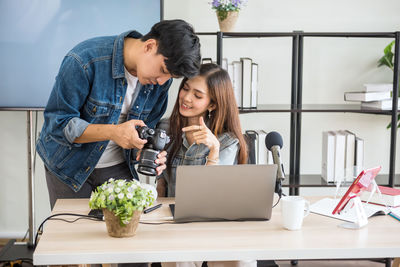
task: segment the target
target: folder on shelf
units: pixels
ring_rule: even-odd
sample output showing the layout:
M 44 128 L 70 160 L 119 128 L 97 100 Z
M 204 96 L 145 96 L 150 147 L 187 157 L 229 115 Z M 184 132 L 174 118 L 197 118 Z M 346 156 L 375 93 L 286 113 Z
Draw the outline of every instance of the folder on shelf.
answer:
M 265 143 L 265 138 L 267 134 L 267 132 L 263 130 L 246 130 L 245 132 L 247 136 L 247 142 L 249 149 L 249 163 L 252 164 L 273 164 L 273 162 L 272 153 L 266 148 Z
M 258 98 L 258 64 L 256 63 L 252 63 L 251 80 L 251 107 L 253 108 L 257 108 Z
M 335 169 L 334 165 L 335 161 L 335 137 L 333 132 L 331 131 L 325 131 L 324 133 L 323 131 L 322 144 L 322 168 L 321 175 L 324 180 L 329 183 L 330 182 L 334 182 L 334 173 Z
M 223 58 L 221 64 L 221 68 L 227 71 L 228 69 L 228 59 L 227 58 Z
M 242 62 L 240 61 L 234 61 L 232 62 L 233 66 L 233 87 L 234 93 L 237 103 L 238 107 L 241 108 L 242 106 Z
M 242 63 L 242 108 L 250 108 L 252 107 L 251 103 L 252 97 L 251 92 L 252 94 L 252 59 L 248 58 L 239 58 Z
M 350 181 L 352 181 L 354 176 L 354 167 L 355 147 L 355 135 L 351 132 L 347 130 L 340 131 L 345 137 L 345 157 L 344 172 L 345 180 Z
M 339 131 L 334 131 L 335 135 L 335 162 L 334 181 L 343 181 L 345 176 L 345 145 L 346 139 L 344 134 Z
M 358 175 L 364 168 L 364 140 L 356 136 L 355 139 L 355 156 L 354 161 L 355 159 L 354 166 L 354 176 L 358 176 Z
M 203 58 L 202 60 L 202 64 L 213 63 L 212 60 L 212 58 Z

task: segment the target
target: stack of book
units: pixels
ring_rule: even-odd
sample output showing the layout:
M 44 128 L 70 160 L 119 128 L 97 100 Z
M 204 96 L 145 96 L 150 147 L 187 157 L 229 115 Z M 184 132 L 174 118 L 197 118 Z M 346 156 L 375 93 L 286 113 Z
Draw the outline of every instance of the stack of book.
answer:
M 391 207 L 400 207 L 400 189 L 382 186 L 378 186 L 381 193 L 381 197 L 378 192 L 375 192 L 371 197 L 371 192 L 370 188 L 362 193 L 361 198 L 361 200 L 366 202 L 367 201 L 371 203 L 382 205 L 387 205 Z
M 321 176 L 326 182 L 331 183 L 338 181 L 351 181 L 362 171 L 364 164 L 364 140 L 358 137 L 353 133 L 347 130 L 341 130 L 337 131 L 327 131 L 323 132 L 322 145 L 322 167 Z
M 364 108 L 370 108 L 384 110 L 392 110 L 392 97 L 391 99 L 392 94 L 393 84 L 389 83 L 377 83 L 375 84 L 364 84 L 364 90 L 359 92 L 345 92 L 344 97 L 345 101 L 352 101 L 361 102 L 361 106 Z
M 238 60 L 233 61 L 229 63 L 227 58 L 223 58 L 222 62 L 221 67 L 227 71 L 231 79 L 236 100 L 238 107 L 244 109 L 253 109 L 257 108 L 258 98 L 258 64 L 254 62 L 251 58 L 243 57 Z M 210 58 L 203 58 L 201 63 L 213 63 L 213 60 Z

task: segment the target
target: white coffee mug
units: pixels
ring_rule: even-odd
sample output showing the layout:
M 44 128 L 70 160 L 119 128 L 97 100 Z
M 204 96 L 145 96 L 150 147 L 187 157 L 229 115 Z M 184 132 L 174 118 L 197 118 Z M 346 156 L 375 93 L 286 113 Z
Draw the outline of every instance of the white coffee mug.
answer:
M 282 197 L 281 201 L 282 215 L 283 227 L 289 230 L 299 230 L 302 226 L 303 218 L 307 216 L 310 212 L 310 203 L 302 197 L 298 196 L 286 196 Z

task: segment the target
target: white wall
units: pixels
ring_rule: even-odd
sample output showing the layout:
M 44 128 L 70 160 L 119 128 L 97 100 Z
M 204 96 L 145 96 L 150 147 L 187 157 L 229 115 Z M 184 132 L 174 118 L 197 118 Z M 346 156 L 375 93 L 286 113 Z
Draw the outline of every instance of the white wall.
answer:
M 400 30 L 400 0 L 352 0 L 323 1 L 319 0 L 284 0 L 280 1 L 262 0 L 249 0 L 248 5 L 241 13 L 235 31 L 273 31 L 290 32 L 296 30 L 302 30 L 308 32 L 330 31 L 363 32 L 388 32 Z M 389 39 L 355 39 L 307 38 L 304 43 L 304 72 L 303 103 L 343 103 L 343 91 L 360 90 L 363 83 L 370 82 L 390 82 L 393 74 L 385 68 L 376 68 L 376 63 Z M 26 113 L 1 111 L 0 119 L 0 238 L 22 237 L 28 227 Z M 366 166 L 383 165 L 382 173 L 388 173 L 390 134 L 386 127 L 390 119 L 388 116 L 332 113 L 303 114 L 301 165 L 301 173 L 320 173 L 321 132 L 330 129 L 349 129 L 365 139 Z M 224 55 L 231 60 L 246 56 L 259 63 L 260 73 L 260 87 L 259 98 L 261 103 L 290 103 L 290 86 L 291 40 L 286 38 L 262 39 L 224 39 Z M 198 32 L 219 30 L 215 14 L 208 3 L 212 0 L 165 0 L 165 19 L 181 18 L 191 23 Z M 289 152 L 289 113 L 268 113 L 241 115 L 242 127 L 246 129 L 263 128 L 267 130 L 276 130 L 282 134 L 285 143 L 283 151 L 284 163 L 288 170 Z M 48 198 L 42 162 L 37 156 L 35 212 L 37 225 L 49 214 Z M 215 37 L 201 37 L 203 57 L 216 57 Z M 176 80 L 171 90 L 168 114 L 175 100 L 179 80 Z M 396 172 L 400 171 L 400 156 L 397 152 Z M 42 114 L 39 112 L 38 131 L 42 124 Z M 312 193 L 308 188 L 304 193 Z

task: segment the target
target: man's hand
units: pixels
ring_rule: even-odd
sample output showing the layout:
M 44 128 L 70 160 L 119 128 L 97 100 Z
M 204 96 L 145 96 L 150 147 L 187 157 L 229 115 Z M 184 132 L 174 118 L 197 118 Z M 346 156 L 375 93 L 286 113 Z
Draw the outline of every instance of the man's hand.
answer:
M 138 133 L 136 129 L 136 126 L 146 126 L 144 122 L 140 120 L 129 120 L 129 121 L 116 125 L 116 127 L 113 133 L 111 140 L 118 144 L 120 146 L 125 149 L 131 149 L 133 148 L 142 149 L 144 144 L 148 142 L 146 141 L 148 140 L 140 139 Z

